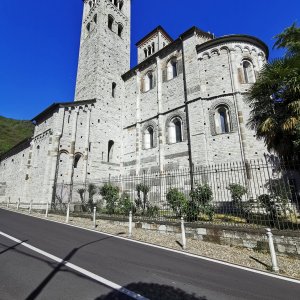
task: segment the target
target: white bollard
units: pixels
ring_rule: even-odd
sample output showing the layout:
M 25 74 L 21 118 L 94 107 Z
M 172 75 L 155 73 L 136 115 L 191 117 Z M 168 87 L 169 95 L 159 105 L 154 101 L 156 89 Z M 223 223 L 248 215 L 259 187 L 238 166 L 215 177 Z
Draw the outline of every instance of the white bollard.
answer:
M 70 203 L 68 203 L 67 210 L 66 219 L 66 223 L 69 223 L 69 219 L 70 209 Z
M 129 237 L 133 236 L 132 235 L 132 211 L 130 211 L 129 216 Z
M 184 219 L 185 218 L 181 217 L 181 224 L 182 240 L 182 246 L 185 251 L 186 248 L 186 237 L 185 230 Z
M 96 228 L 96 207 L 94 207 L 93 214 L 93 220 L 94 228 Z
M 48 218 L 49 207 L 49 203 L 47 201 L 46 204 L 46 208 L 45 217 Z
M 17 210 L 19 210 L 20 204 L 20 199 L 19 197 L 17 204 Z
M 30 202 L 29 210 L 29 214 L 31 214 L 32 210 L 32 199 Z
M 268 228 L 267 227 L 266 232 L 268 239 L 270 252 L 271 256 L 272 264 L 272 270 L 275 272 L 279 272 L 279 268 L 278 266 L 276 254 L 274 245 L 273 236 L 273 235 L 270 228 Z
M 10 198 L 8 198 L 7 204 L 7 208 L 9 208 L 10 200 Z

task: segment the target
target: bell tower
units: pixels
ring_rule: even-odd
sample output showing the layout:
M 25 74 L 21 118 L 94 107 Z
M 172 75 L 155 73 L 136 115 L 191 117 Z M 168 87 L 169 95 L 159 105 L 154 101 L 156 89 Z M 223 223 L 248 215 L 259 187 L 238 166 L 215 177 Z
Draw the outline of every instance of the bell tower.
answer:
M 130 69 L 130 26 L 131 0 L 84 0 L 84 6 L 82 24 L 79 59 L 77 76 L 75 101 L 84 100 L 95 98 L 101 101 L 105 101 L 114 94 L 120 93 L 123 82 L 120 76 Z

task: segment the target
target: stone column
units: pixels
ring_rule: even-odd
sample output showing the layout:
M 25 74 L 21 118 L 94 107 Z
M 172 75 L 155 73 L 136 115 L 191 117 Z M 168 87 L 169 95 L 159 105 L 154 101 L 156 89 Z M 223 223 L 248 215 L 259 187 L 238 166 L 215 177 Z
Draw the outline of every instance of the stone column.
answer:
M 45 201 L 47 201 L 47 197 L 48 185 L 50 174 L 51 162 L 51 154 L 53 139 L 53 134 L 51 133 L 49 137 L 49 143 L 47 157 L 45 168 L 43 184 L 43 196 L 45 199 Z
M 158 145 L 159 149 L 159 164 L 160 172 L 164 172 L 164 161 L 165 163 L 164 156 L 164 151 L 165 137 L 164 118 L 162 114 L 163 110 L 162 99 L 162 81 L 163 83 L 162 76 L 162 72 L 161 61 L 159 57 L 157 57 L 157 92 L 158 112 L 158 137 L 159 141 Z
M 83 160 L 84 158 L 84 170 L 83 179 L 83 183 L 86 183 L 87 176 L 88 160 L 89 151 L 90 135 L 90 129 L 91 111 L 92 107 L 91 106 L 87 108 L 87 113 L 86 128 L 85 137 L 86 135 L 85 150 L 84 155 Z
M 28 156 L 28 160 L 26 164 L 26 169 L 27 169 L 25 177 L 24 185 L 23 190 L 23 194 L 24 200 L 28 201 L 28 203 L 31 199 L 29 198 L 31 198 L 28 192 L 28 186 L 29 186 L 31 181 L 32 161 L 32 156 L 35 143 L 35 142 L 33 139 L 30 144 L 30 148 Z

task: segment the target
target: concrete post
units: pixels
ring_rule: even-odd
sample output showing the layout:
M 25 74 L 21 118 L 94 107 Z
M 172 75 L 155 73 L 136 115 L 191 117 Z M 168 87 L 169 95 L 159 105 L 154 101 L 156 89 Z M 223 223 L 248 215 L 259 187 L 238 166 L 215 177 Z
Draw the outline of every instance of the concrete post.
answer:
M 30 202 L 29 210 L 29 214 L 33 213 L 32 212 L 32 199 Z
M 10 201 L 10 197 L 8 197 L 7 206 L 8 209 L 9 207 Z
M 130 211 L 129 216 L 129 237 L 133 236 L 132 235 L 132 211 Z
M 46 208 L 45 217 L 48 218 L 49 207 L 49 203 L 47 200 L 46 204 Z
M 272 270 L 275 272 L 279 272 L 279 268 L 278 266 L 276 254 L 274 245 L 273 236 L 273 235 L 270 228 L 268 228 L 267 227 L 266 232 L 268 239 L 270 252 L 271 256 L 272 264 Z
M 20 206 L 20 199 L 19 197 L 17 204 L 17 210 L 19 210 Z
M 181 224 L 182 240 L 182 246 L 185 251 L 186 248 L 186 237 L 185 230 L 184 219 L 185 218 L 181 217 Z
M 93 214 L 93 220 L 94 228 L 96 228 L 96 207 L 94 207 Z
M 67 225 L 69 222 L 70 207 L 70 203 L 68 203 L 67 207 L 66 220 Z

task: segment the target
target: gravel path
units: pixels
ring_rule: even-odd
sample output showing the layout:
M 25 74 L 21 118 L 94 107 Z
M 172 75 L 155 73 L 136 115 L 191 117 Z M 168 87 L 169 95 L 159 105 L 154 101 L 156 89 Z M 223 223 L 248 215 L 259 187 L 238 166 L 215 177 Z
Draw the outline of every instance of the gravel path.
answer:
M 187 238 L 187 248 L 186 252 L 220 260 L 247 267 L 264 271 L 269 271 L 271 268 L 271 259 L 269 253 L 265 252 L 258 252 L 250 249 L 220 245 L 191 239 Z M 180 235 L 173 233 L 163 233 L 159 232 L 133 228 L 131 240 L 132 239 L 182 251 L 180 244 Z M 289 277 L 300 279 L 300 259 L 295 258 L 283 255 L 278 255 L 278 262 L 280 270 L 280 274 Z M 97 231 L 127 237 L 128 235 L 128 227 L 123 224 L 116 224 L 110 221 L 102 220 L 97 220 Z M 71 216 L 69 223 L 75 225 L 90 229 L 93 229 L 93 223 L 90 219 L 74 217 Z M 63 216 L 49 214 L 48 219 L 59 222 L 64 223 L 66 218 Z M 32 212 L 32 216 L 40 217 L 44 218 L 44 214 Z M 29 214 L 28 211 L 18 211 L 24 214 Z

